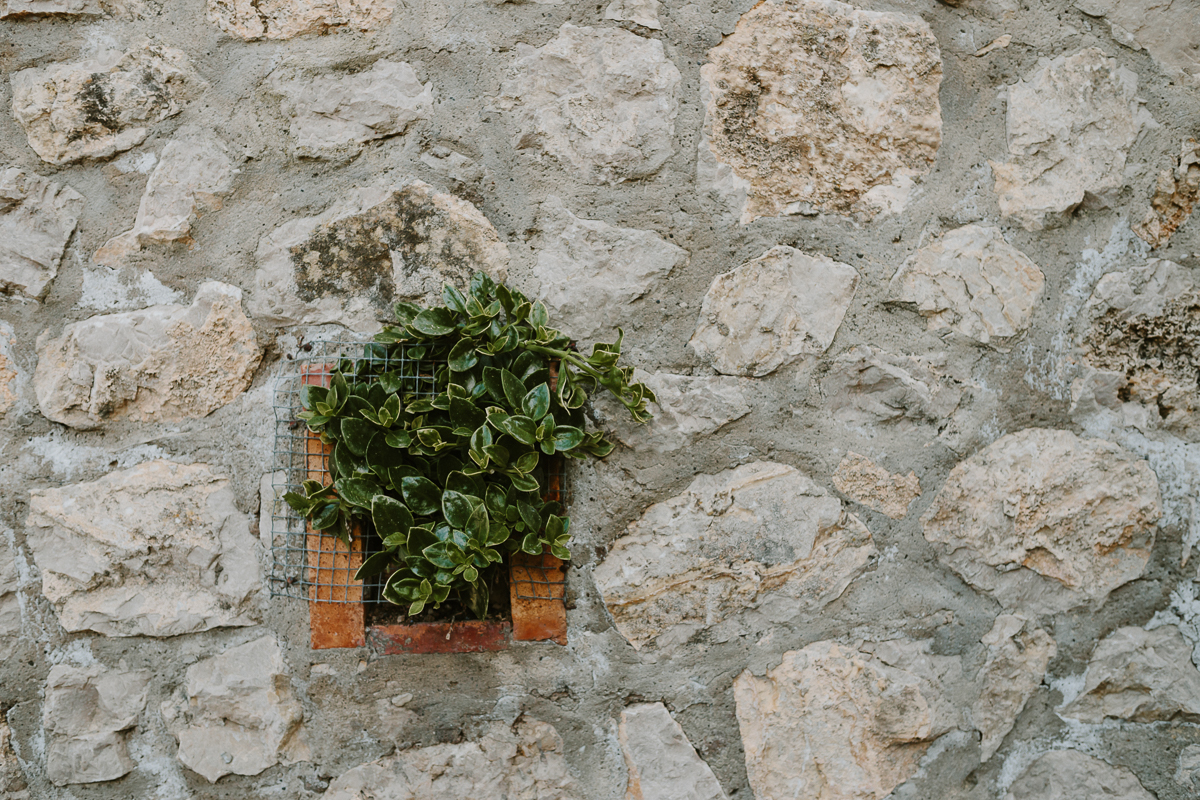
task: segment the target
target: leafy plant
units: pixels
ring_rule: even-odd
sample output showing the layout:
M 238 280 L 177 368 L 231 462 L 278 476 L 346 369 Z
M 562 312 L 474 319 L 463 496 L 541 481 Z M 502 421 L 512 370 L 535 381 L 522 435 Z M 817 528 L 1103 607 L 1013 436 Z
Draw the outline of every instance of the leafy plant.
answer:
M 358 522 L 371 522 L 384 545 L 357 570 L 357 579 L 387 574 L 383 597 L 394 604 L 407 604 L 409 617 L 456 597 L 479 618 L 487 616 L 490 578 L 509 555 L 518 552 L 569 559 L 570 522 L 558 502 L 542 502 L 545 456 L 604 458 L 614 446 L 602 433 L 586 430 L 582 407 L 590 393 L 604 388 L 618 398 L 637 421 L 648 421 L 647 403 L 656 400 L 649 387 L 632 381 L 632 367 L 618 365 L 623 334 L 613 343 L 597 343 L 588 356 L 575 352 L 567 336 L 550 327 L 545 306 L 477 272 L 465 294 L 449 284 L 443 288 L 444 306 L 425 308 L 402 302 L 395 305 L 396 324 L 385 327 L 358 359 L 340 359 L 328 387 L 304 386 L 300 418 L 332 448 L 329 485 L 306 480 L 300 493 L 289 493 L 283 498 L 317 530 L 334 532 L 348 545 Z

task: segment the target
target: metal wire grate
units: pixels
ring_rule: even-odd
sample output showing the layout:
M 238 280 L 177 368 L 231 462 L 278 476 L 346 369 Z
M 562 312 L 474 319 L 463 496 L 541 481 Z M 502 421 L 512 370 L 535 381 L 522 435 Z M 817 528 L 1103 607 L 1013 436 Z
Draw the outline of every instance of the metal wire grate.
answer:
M 368 382 L 389 371 L 400 376 L 402 400 L 437 395 L 431 362 L 409 356 L 409 346 L 386 347 L 369 341 L 333 340 L 307 343 L 296 356 L 286 361 L 276 382 L 274 398 L 275 440 L 271 498 L 271 542 L 272 562 L 269 580 L 271 595 L 334 603 L 386 603 L 381 594 L 387 575 L 378 575 L 361 583 L 352 579 L 359 563 L 383 547 L 370 524 L 356 532 L 353 552 L 347 552 L 334 536 L 310 531 L 305 521 L 282 499 L 286 492 L 300 492 L 302 481 L 311 478 L 329 484 L 328 456 L 319 438 L 295 415 L 302 410 L 301 391 L 305 385 L 328 385 L 335 370 Z M 537 557 L 512 564 L 518 597 L 529 599 L 563 598 L 565 587 L 564 571 L 543 566 Z M 567 505 L 570 499 L 564 458 L 547 458 L 540 483 L 548 488 L 543 499 Z

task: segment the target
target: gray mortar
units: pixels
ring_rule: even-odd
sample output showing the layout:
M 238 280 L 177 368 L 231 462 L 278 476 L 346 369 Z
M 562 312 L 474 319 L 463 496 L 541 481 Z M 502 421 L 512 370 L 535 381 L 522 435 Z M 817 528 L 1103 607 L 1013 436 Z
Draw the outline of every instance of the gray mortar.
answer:
M 512 248 L 511 284 L 533 291 L 531 238 L 538 203 L 552 192 L 580 217 L 655 231 L 691 254 L 661 290 L 628 308 L 629 360 L 643 368 L 706 374 L 686 345 L 710 279 L 781 243 L 824 254 L 858 268 L 863 279 L 834 344 L 814 365 L 784 368 L 753 383 L 753 412 L 700 444 L 665 457 L 620 448 L 603 463 L 574 471 L 571 645 L 518 644 L 499 654 L 370 658 L 365 651 L 311 651 L 307 645 L 307 611 L 301 602 L 274 600 L 263 623 L 279 635 L 305 708 L 314 761 L 210 784 L 188 770 L 181 772 L 187 796 L 198 798 L 313 797 L 343 771 L 401 747 L 469 737 L 482 721 L 527 711 L 557 727 L 588 798 L 613 800 L 624 795 L 624 770 L 615 741 L 615 721 L 625 703 L 665 701 L 731 798 L 750 799 L 731 683 L 744 668 L 759 674 L 778 663 L 782 653 L 820 639 L 934 638 L 934 652 L 957 655 L 974 649 L 1000 609 L 938 564 L 916 521 L 954 464 L 1004 433 L 1038 425 L 1073 429 L 1062 390 L 1035 370 L 1049 352 L 1085 248 L 1102 249 L 1116 226 L 1136 220 L 1160 170 L 1173 164 L 1181 138 L 1200 134 L 1200 92 L 1168 80 L 1147 55 L 1116 44 L 1105 25 L 1060 0 L 1032 0 L 1005 23 L 927 0 L 861 2 L 861 7 L 917 13 L 929 22 L 941 46 L 945 75 L 941 89 L 944 139 L 934 168 L 903 215 L 863 224 L 833 216 L 762 219 L 744 227 L 695 191 L 695 152 L 702 119 L 698 68 L 753 1 L 662 4 L 663 31 L 628 28 L 660 41 L 682 74 L 675 155 L 649 179 L 613 186 L 586 185 L 556 165 L 513 152 L 503 114 L 488 110 L 520 42 L 540 47 L 566 22 L 602 27 L 604 3 L 555 6 L 412 0 L 398 8 L 390 28 L 369 36 L 347 31 L 280 42 L 246 43 L 226 36 L 204 18 L 203 0 L 179 0 L 138 21 L 9 20 L 0 22 L 0 74 L 80 57 L 94 41 L 131 45 L 144 35 L 186 52 L 211 89 L 153 132 L 135 152 L 158 151 L 176 128 L 193 123 L 210 127 L 248 158 L 224 209 L 198 221 L 192 246 L 150 246 L 131 260 L 189 299 L 201 282 L 215 279 L 250 289 L 259 238 L 293 217 L 317 214 L 349 188 L 412 175 L 474 202 Z M 893 471 L 917 471 L 924 493 L 901 522 L 853 505 L 885 555 L 819 617 L 724 643 L 701 634 L 686 648 L 637 654 L 613 628 L 589 576 L 599 555 L 647 505 L 677 494 L 693 477 L 763 458 L 794 465 L 824 485 L 847 448 L 871 446 Z M 1128 184 L 1113 208 L 1085 208 L 1059 228 L 1033 234 L 1004 223 L 1004 236 L 1046 272 L 1046 291 L 1028 334 L 1008 354 L 940 338 L 915 313 L 884 303 L 888 279 L 929 233 L 981 218 L 990 225 L 1000 218 L 985 161 L 1005 159 L 1003 88 L 1051 57 L 1095 45 L 1140 76 L 1139 94 L 1161 127 L 1146 132 L 1131 152 Z M 0 528 L 11 527 L 22 554 L 29 489 L 98 478 L 127 450 L 152 445 L 174 459 L 208 463 L 230 476 L 242 511 L 257 512 L 259 477 L 270 468 L 273 425 L 269 394 L 281 359 L 295 351 L 296 340 L 259 327 L 267 354 L 248 392 L 207 418 L 170 425 L 115 423 L 105 431 L 73 432 L 40 417 L 28 391 L 22 408 L 0 422 Z M 156 710 L 194 661 L 255 637 L 260 629 L 228 629 L 162 640 L 65 634 L 31 587 L 28 615 L 43 632 L 0 666 L 0 697 L 26 765 L 33 797 L 114 800 L 154 796 L 155 776 L 140 769 L 115 782 L 58 790 L 48 785 L 33 754 L 40 734 L 40 690 L 53 661 L 70 648 L 90 650 L 101 662 L 151 670 L 156 678 L 138 739 L 174 753 Z M 900 352 L 943 351 L 997 393 L 985 424 L 951 446 L 929 434 L 928 446 L 913 449 L 884 427 L 869 444 L 831 422 L 816 385 L 835 357 L 858 343 Z M 260 83 L 281 62 L 334 71 L 364 69 L 382 57 L 410 62 L 435 91 L 434 115 L 401 137 L 370 143 L 356 159 L 343 163 L 289 159 L 279 105 Z M 38 160 L 12 116 L 10 83 L 1 80 L 0 160 L 68 183 L 88 198 L 75 238 L 44 304 L 0 298 L 0 315 L 17 329 L 17 361 L 31 375 L 37 337 L 92 314 L 77 307 L 85 263 L 98 246 L 131 226 L 145 179 L 101 161 L 54 168 Z M 1144 577 L 1117 590 L 1099 610 L 1061 614 L 1040 621 L 1058 640 L 1050 678 L 1078 675 L 1097 638 L 1122 625 L 1145 624 L 1195 565 L 1180 568 L 1180 528 L 1166 525 Z M 1042 685 L 995 758 L 980 768 L 974 742 L 946 748 L 894 794 L 896 798 L 992 798 L 1006 761 L 1071 734 L 1053 711 L 1060 693 Z M 1088 744 L 1092 752 L 1133 771 L 1160 800 L 1182 799 L 1189 793 L 1172 779 L 1179 750 L 1200 740 L 1200 725 L 1114 725 Z M 362 727 L 376 699 L 410 691 L 415 720 L 395 742 Z M 64 444 L 96 448 L 96 457 L 77 461 L 70 479 L 27 449 L 27 442 L 54 434 Z M 476 160 L 483 177 L 466 183 L 451 181 L 418 159 L 439 144 Z M 1200 269 L 1200 223 L 1192 220 L 1155 255 Z M 463 43 L 453 52 L 437 47 L 443 35 L 472 30 L 488 34 L 490 45 Z M 1006 32 L 1013 44 L 979 59 L 971 53 Z M 977 183 L 979 216 L 955 211 Z M 1144 253 L 1134 248 L 1107 269 L 1139 265 Z M 319 662 L 337 670 L 333 677 L 310 674 Z

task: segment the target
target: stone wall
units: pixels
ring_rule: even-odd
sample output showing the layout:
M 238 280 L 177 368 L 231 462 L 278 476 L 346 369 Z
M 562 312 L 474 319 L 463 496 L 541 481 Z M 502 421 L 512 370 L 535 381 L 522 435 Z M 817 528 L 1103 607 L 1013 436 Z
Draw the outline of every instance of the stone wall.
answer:
M 825 800 L 1195 798 L 1200 789 L 1200 254 L 1200 48 L 1198 0 L 735 0 L 618 0 L 590 5 L 551 0 L 0 0 L 0 747 L 0 795 L 10 798 L 497 798 Z M 622 443 L 606 460 L 575 469 L 567 645 L 517 643 L 502 653 L 375 657 L 366 650 L 310 651 L 306 604 L 269 596 L 269 520 L 274 381 L 308 341 L 372 332 L 395 299 L 426 299 L 480 268 L 546 300 L 560 326 L 585 343 L 625 329 L 628 357 L 660 396 L 654 423 L 636 428 L 600 399 L 589 412 Z

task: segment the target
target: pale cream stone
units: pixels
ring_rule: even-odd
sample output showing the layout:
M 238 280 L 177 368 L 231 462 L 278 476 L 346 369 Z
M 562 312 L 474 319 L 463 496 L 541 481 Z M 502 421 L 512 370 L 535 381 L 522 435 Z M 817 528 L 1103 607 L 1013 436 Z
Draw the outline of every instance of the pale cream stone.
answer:
M 998 616 L 992 628 L 980 641 L 987 647 L 986 660 L 979 676 L 979 695 L 971 709 L 972 725 L 983 734 L 980 744 L 982 762 L 988 761 L 1000 746 L 1029 699 L 1043 680 L 1050 661 L 1056 655 L 1057 649 L 1054 639 L 1034 622 L 1015 615 L 1003 614 Z
M 652 30 L 661 30 L 662 26 L 658 18 L 659 0 L 612 0 L 605 10 L 604 20 L 630 21 Z
M 835 0 L 766 0 L 742 15 L 734 32 L 708 53 L 710 61 L 700 71 L 707 90 L 705 126 L 711 153 L 749 186 L 740 221 L 819 210 L 868 217 L 902 210 L 917 178 L 931 170 L 943 135 L 939 99 L 942 66 L 938 44 L 928 24 L 917 16 L 861 10 Z
M 761 609 L 772 616 L 787 619 L 815 612 L 839 597 L 876 552 L 870 532 L 837 499 L 791 466 L 757 461 L 716 475 L 699 475 L 683 494 L 652 506 L 618 538 L 592 577 L 619 631 L 637 650 L 669 633 L 672 641 L 721 623 L 749 609 Z
M 13 354 L 13 349 L 17 343 L 12 325 L 0 319 L 0 419 L 16 405 L 20 388 L 20 375 Z
M 146 671 L 128 671 L 108 668 L 98 665 L 82 668 L 59 664 L 51 668 L 46 684 L 42 718 L 46 739 L 45 747 L 46 775 L 57 786 L 114 780 L 130 772 L 134 766 L 125 739 L 125 732 L 136 726 L 147 700 L 151 674 Z
M 126 470 L 115 471 L 95 481 L 31 491 L 26 541 L 42 578 L 42 593 L 56 610 L 60 624 L 68 631 L 91 630 L 109 636 L 172 636 L 226 626 L 255 625 L 263 580 L 247 516 L 238 511 L 229 479 L 213 472 L 206 464 L 186 465 L 157 459 Z
M 940 425 L 958 409 L 966 393 L 962 382 L 943 372 L 944 358 L 939 354 L 912 356 L 894 354 L 869 345 L 857 345 L 835 359 L 821 386 L 834 417 L 844 423 L 856 426 L 892 425 L 903 431 L 919 425 Z
M 1004 240 L 999 229 L 971 224 L 949 232 L 934 242 L 921 248 L 899 269 L 891 280 L 889 294 L 892 301 L 913 305 L 926 320 L 929 331 L 949 329 L 980 343 L 1001 346 L 1027 329 L 1044 287 L 1044 274 L 1031 260 Z
M 1185 787 L 1200 792 L 1200 745 L 1192 744 L 1183 748 L 1179 755 L 1177 771 L 1174 776 L 1174 780 Z
M 85 159 L 103 159 L 136 146 L 146 139 L 155 124 L 182 111 L 187 97 L 199 83 L 191 71 L 186 55 L 182 51 L 148 42 L 124 53 L 112 53 L 98 60 L 58 64 L 22 70 L 12 75 L 13 113 L 25 131 L 31 148 L 46 162 L 58 165 Z
M 84 198 L 71 187 L 53 182 L 17 167 L 0 168 L 0 294 L 20 294 L 33 298 L 42 298 L 55 277 L 66 248 L 83 210 Z
M 590 182 L 608 184 L 646 177 L 656 172 L 674 152 L 675 119 L 678 112 L 677 90 L 682 78 L 679 71 L 665 55 L 661 41 L 642 38 L 619 28 L 577 27 L 568 23 L 562 26 L 557 37 L 539 49 L 519 44 L 510 79 L 504 82 L 496 107 L 509 113 L 514 132 L 513 145 L 519 150 L 540 150 Z
M 860 503 L 893 519 L 901 519 L 906 515 L 908 507 L 921 493 L 919 481 L 915 473 L 911 469 L 907 476 L 892 473 L 863 455 L 849 451 L 835 470 L 832 477 L 835 488 L 856 502 Z
M 1195 206 L 1200 200 L 1200 143 L 1195 138 L 1183 141 L 1181 155 L 1175 168 L 1161 171 L 1156 180 L 1155 192 L 1150 201 L 1150 207 L 1141 221 L 1132 226 L 1133 232 L 1154 248 L 1162 247 L 1170 238 L 1190 217 Z
M 246 40 L 273 39 L 287 39 L 306 34 L 323 34 L 343 27 L 364 31 L 379 30 L 389 25 L 397 0 L 207 0 L 207 18 L 226 34 Z
M 100 0 L 0 0 L 0 19 L 8 19 L 29 16 L 102 16 L 105 12 Z
M 1114 767 L 1100 760 L 1075 750 L 1056 750 L 1044 754 L 1031 764 L 1012 785 L 1004 800 L 1091 800 L 1095 798 L 1113 798 L 1117 800 L 1156 800 L 1154 795 L 1144 788 L 1133 773 L 1123 767 Z
M 1111 30 L 1114 39 L 1135 50 L 1145 49 L 1157 64 L 1169 75 L 1177 78 L 1182 77 L 1200 83 L 1200 48 L 1196 47 L 1200 39 L 1200 0 L 1077 0 L 1076 7 L 1091 16 L 1104 18 Z
M 578 340 L 612 339 L 630 311 L 630 304 L 656 292 L 673 271 L 687 262 L 688 252 L 650 231 L 616 227 L 600 221 L 580 218 L 571 213 L 556 196 L 551 195 L 541 206 L 537 222 L 539 234 L 534 244 L 538 254 L 534 274 L 541 283 L 538 297 L 545 302 L 562 330 Z
M 113 419 L 166 422 L 205 416 L 232 401 L 248 387 L 262 356 L 253 329 L 241 306 L 242 290 L 221 282 L 202 283 L 190 306 L 173 305 L 155 306 L 139 311 L 97 316 L 65 327 L 59 338 L 39 343 L 39 356 L 33 382 L 41 412 L 49 419 L 82 429 L 102 427 Z
M 726 795 L 709 766 L 700 758 L 679 724 L 675 721 L 662 703 L 629 705 L 621 713 L 618 736 L 628 773 L 625 800 L 726 800 Z
M 977 589 L 996 598 L 1003 607 L 1028 616 L 1061 611 L 1085 604 L 1097 606 L 1116 588 L 1140 576 L 1147 565 L 1162 511 L 1157 478 L 1147 463 L 1117 445 L 1099 439 L 1082 439 L 1065 430 L 1029 429 L 1005 436 L 956 466 L 920 521 L 926 540 L 943 545 L 939 559 Z
M 859 276 L 854 268 L 819 254 L 811 255 L 781 244 L 756 259 L 715 277 L 703 301 L 697 327 L 688 345 L 718 372 L 759 378 L 803 358 L 823 354 L 831 344 L 857 288 Z
M 17 593 L 20 589 L 19 578 L 16 567 L 15 554 L 8 544 L 2 541 L 5 530 L 0 527 L 0 659 L 7 658 L 11 655 L 17 638 L 22 630 L 22 619 L 20 603 Z M 3 749 L 0 747 L 0 789 L 3 789 Z
M 1136 97 L 1138 77 L 1096 48 L 1089 48 L 1070 56 L 1059 56 L 1008 89 L 1006 128 L 1010 159 L 1006 162 L 990 162 L 995 178 L 995 189 L 1002 215 L 1021 224 L 1027 230 L 1036 231 L 1052 225 L 1088 199 L 1105 204 L 1123 188 L 1127 155 L 1148 117 Z
M 28 788 L 23 771 L 12 747 L 12 732 L 5 719 L 0 715 L 0 791 L 7 800 L 29 800 Z
M 443 284 L 450 283 L 464 289 L 471 275 L 481 270 L 500 282 L 506 279 L 510 251 L 493 226 L 474 205 L 416 180 L 395 188 L 355 188 L 319 216 L 297 219 L 280 226 L 260 242 L 257 253 L 258 268 L 249 309 L 256 319 L 278 326 L 337 323 L 355 330 L 378 331 L 381 320 L 392 320 L 392 304 L 399 299 L 440 304 Z

